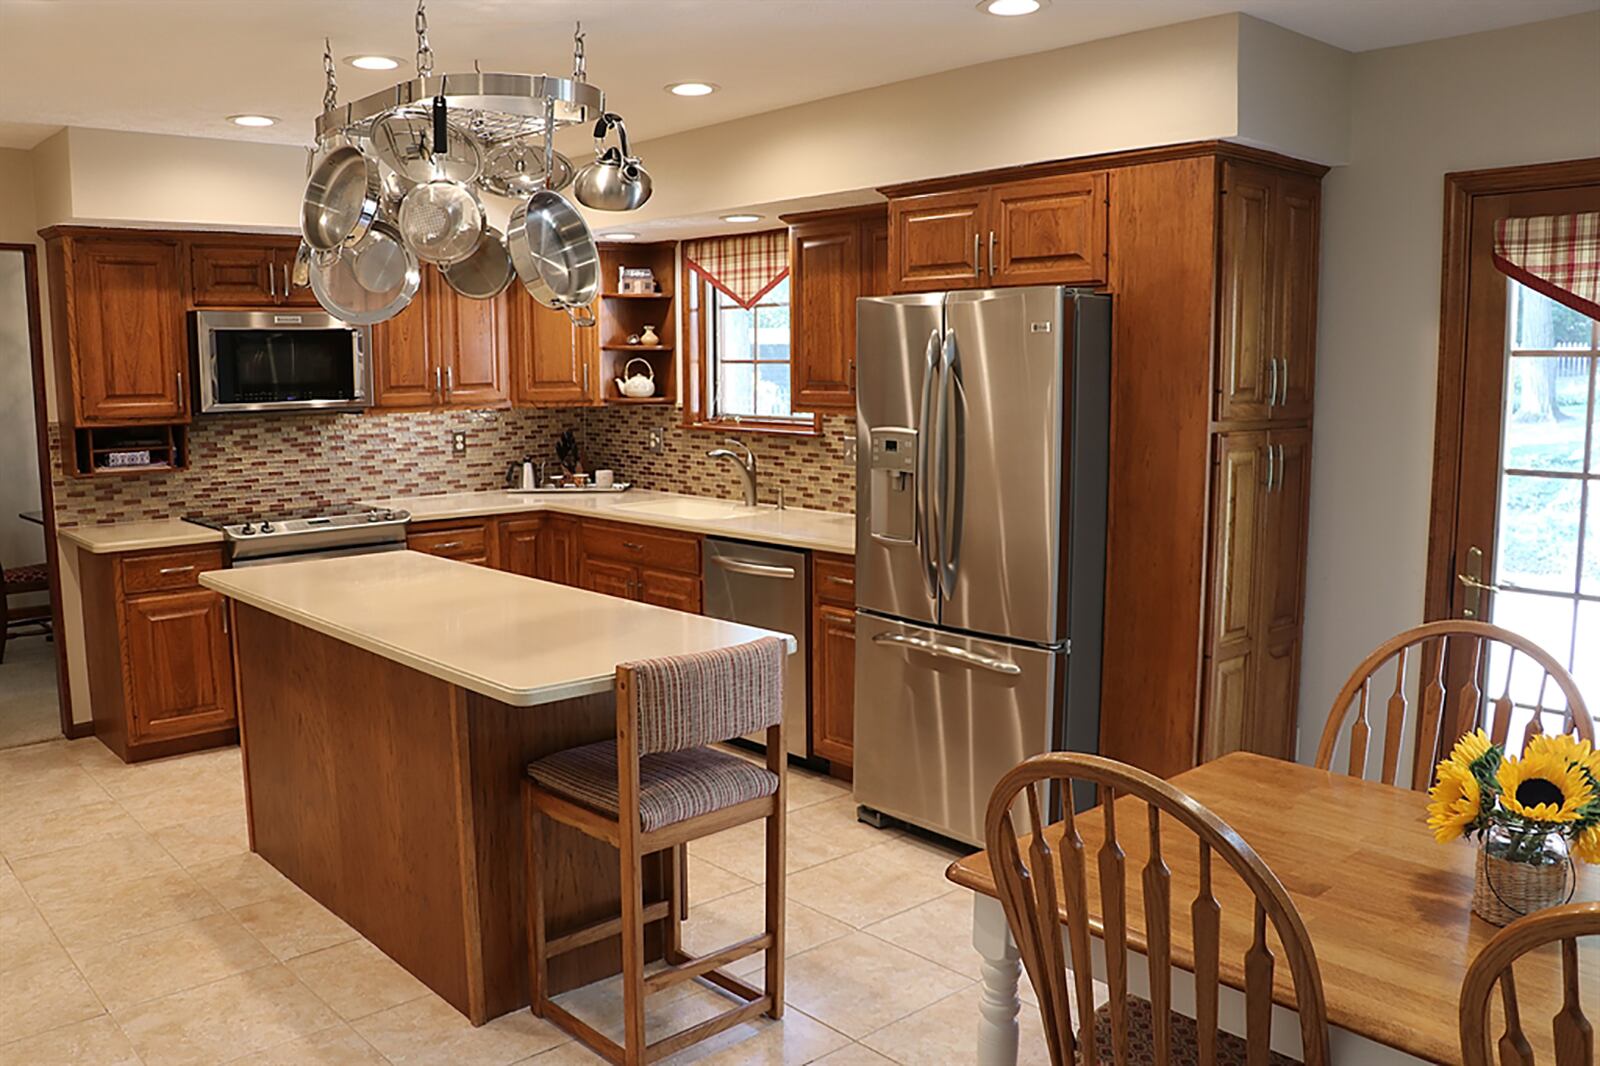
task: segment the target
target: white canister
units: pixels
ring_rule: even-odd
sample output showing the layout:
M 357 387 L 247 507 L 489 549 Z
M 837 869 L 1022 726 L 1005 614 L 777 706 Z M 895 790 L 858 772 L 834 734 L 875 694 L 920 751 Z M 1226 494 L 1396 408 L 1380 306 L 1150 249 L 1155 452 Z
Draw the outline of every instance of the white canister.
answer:
M 593 474 L 594 485 L 598 488 L 609 488 L 613 487 L 615 480 L 614 471 L 607 469 L 595 470 Z

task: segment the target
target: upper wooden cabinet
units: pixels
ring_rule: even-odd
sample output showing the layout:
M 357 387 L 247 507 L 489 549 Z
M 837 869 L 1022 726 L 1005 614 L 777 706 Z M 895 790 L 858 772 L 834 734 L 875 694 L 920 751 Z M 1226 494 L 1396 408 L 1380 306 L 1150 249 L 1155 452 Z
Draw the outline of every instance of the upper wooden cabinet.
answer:
M 578 327 L 566 312 L 550 310 L 538 303 L 515 281 L 509 293 L 512 396 L 518 406 L 582 407 L 599 403 L 604 394 L 599 377 L 598 327 Z
M 1316 276 L 1318 249 L 1319 181 L 1304 175 L 1232 160 L 1223 162 L 1219 216 L 1218 420 L 1302 420 L 1310 415 L 1314 367 Z
M 856 301 L 859 296 L 887 294 L 888 222 L 883 207 L 785 217 L 790 224 L 789 236 L 791 349 L 794 407 L 798 410 L 853 409 L 855 400 Z
M 64 419 L 80 427 L 187 421 L 189 416 L 188 354 L 184 276 L 181 241 L 147 236 L 82 236 L 46 230 L 53 329 Z
M 258 307 L 277 306 L 318 307 L 317 300 L 309 288 L 292 286 L 292 269 L 299 240 L 227 236 L 196 238 L 188 241 L 188 262 L 192 302 L 195 307 Z
M 1031 284 L 1101 285 L 1107 281 L 1108 173 L 1094 170 L 950 191 L 890 197 L 889 214 L 890 285 L 897 292 L 939 291 L 944 289 Z
M 424 270 L 421 288 L 406 310 L 373 328 L 374 406 L 390 408 L 459 407 L 479 408 L 508 406 L 511 394 L 508 293 L 487 301 L 472 300 L 456 293 L 435 270 Z

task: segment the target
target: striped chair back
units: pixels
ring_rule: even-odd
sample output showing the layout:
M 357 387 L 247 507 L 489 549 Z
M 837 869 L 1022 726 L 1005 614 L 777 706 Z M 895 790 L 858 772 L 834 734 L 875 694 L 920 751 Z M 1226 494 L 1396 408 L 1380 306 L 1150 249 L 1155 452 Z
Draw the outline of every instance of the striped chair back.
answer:
M 782 719 L 784 664 L 788 652 L 785 640 L 769 636 L 749 643 L 707 652 L 630 662 L 620 667 L 632 675 L 640 755 L 682 751 L 736 738 L 778 724 Z

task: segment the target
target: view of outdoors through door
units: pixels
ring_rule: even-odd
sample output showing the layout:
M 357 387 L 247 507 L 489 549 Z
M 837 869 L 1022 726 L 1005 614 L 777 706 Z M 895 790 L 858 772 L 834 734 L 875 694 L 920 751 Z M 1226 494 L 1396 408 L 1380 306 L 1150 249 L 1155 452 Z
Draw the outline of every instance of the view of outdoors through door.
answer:
M 1508 279 L 1505 405 L 1500 456 L 1493 582 L 1502 589 L 1489 597 L 1489 621 L 1534 640 L 1572 672 L 1591 711 L 1600 710 L 1600 430 L 1597 426 L 1597 370 L 1600 366 L 1600 323 Z M 1519 735 L 1538 700 L 1541 672 L 1531 662 L 1520 662 L 1511 677 L 1510 693 L 1521 713 L 1511 735 Z M 1484 693 L 1489 701 L 1506 691 L 1506 650 L 1500 649 L 1500 660 L 1491 663 Z M 1562 707 L 1559 692 L 1545 692 L 1546 710 Z M 1561 728 L 1553 716 L 1542 724 L 1548 732 Z

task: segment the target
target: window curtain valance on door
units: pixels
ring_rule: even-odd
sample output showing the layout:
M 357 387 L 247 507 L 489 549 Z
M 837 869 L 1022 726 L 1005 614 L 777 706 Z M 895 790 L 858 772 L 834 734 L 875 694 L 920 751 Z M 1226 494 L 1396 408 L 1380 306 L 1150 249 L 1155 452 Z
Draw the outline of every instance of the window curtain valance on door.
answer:
M 701 239 L 687 242 L 682 246 L 685 264 L 740 307 L 749 309 L 789 274 L 787 230 L 773 230 L 759 233 Z
M 1495 224 L 1493 262 L 1503 273 L 1550 298 L 1591 318 L 1600 318 L 1600 211 L 1574 214 L 1500 219 Z

